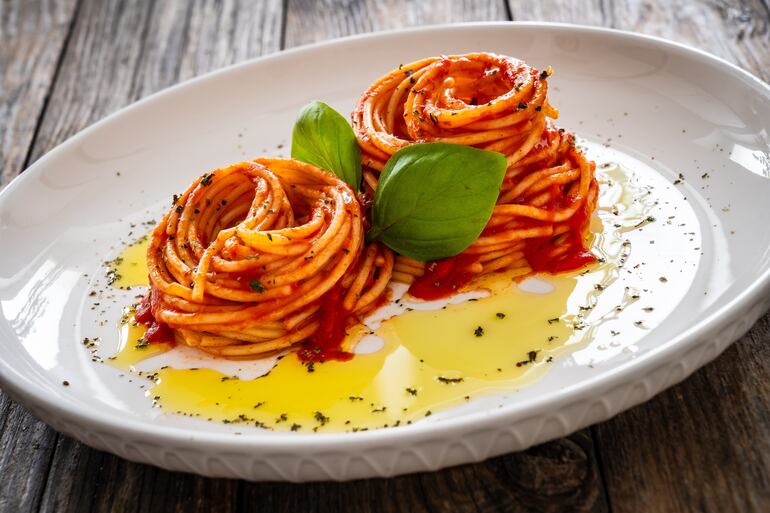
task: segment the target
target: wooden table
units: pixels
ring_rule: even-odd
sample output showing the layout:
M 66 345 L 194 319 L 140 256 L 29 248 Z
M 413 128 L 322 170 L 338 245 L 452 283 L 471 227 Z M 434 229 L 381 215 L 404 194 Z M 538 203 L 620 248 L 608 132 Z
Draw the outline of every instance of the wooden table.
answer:
M 135 512 L 197 511 L 206 512 L 263 511 L 531 511 L 696 512 L 770 511 L 770 314 L 714 362 L 656 398 L 613 419 L 560 440 L 483 463 L 394 479 L 312 484 L 255 483 L 208 479 L 132 463 L 87 447 L 48 428 L 0 393 L 0 512 L 130 511 Z M 7 182 L 49 150 L 88 125 L 138 99 L 183 80 L 235 62 L 303 44 L 356 33 L 436 23 L 485 20 L 545 20 L 605 26 L 658 35 L 712 52 L 768 81 L 770 77 L 769 0 L 713 0 L 709 1 L 627 0 L 460 1 L 296 0 L 236 1 L 0 0 L 0 185 Z

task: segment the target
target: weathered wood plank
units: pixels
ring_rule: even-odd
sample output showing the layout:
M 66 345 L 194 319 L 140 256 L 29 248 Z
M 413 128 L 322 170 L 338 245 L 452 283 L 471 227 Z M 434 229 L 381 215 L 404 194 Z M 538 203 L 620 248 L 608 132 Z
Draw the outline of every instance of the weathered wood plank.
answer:
M 0 187 L 10 181 L 24 166 L 35 131 L 55 74 L 64 43 L 70 31 L 77 0 L 12 0 L 0 2 L 0 93 Z
M 715 363 L 657 399 L 595 429 L 616 511 L 759 510 L 768 494 L 768 360 L 767 347 L 770 336 L 767 317 Z M 202 1 L 182 5 L 146 5 L 86 2 L 66 57 L 32 155 L 34 159 L 82 127 L 141 96 L 208 69 L 277 48 L 280 37 L 280 0 L 268 4 Z M 591 437 L 586 432 L 518 454 L 431 474 L 342 484 L 243 484 L 238 495 L 237 510 L 332 511 L 355 508 L 366 511 L 546 511 L 551 510 L 606 511 L 599 487 Z M 40 501 L 41 479 L 54 455 L 41 511 L 182 511 L 233 511 L 237 483 L 169 473 L 90 450 L 66 437 L 55 438 L 52 432 L 26 415 L 22 409 L 0 395 L 0 511 L 34 511 Z M 720 41 L 711 50 L 767 77 L 767 15 L 762 18 L 760 1 L 748 8 L 758 16 L 746 18 L 744 4 L 721 2 L 690 6 L 607 0 L 582 3 L 564 1 L 520 2 L 512 0 L 509 7 L 515 19 L 546 19 L 608 25 L 654 33 L 693 44 L 715 37 Z M 501 19 L 506 12 L 499 2 L 323 2 L 289 0 L 285 41 L 288 46 L 365 31 L 467 19 Z M 728 19 L 715 28 L 685 18 L 689 9 L 707 9 L 706 20 Z M 78 91 L 95 67 L 106 67 L 96 72 L 97 85 Z M 728 497 L 730 487 L 751 498 L 741 501 Z M 697 425 L 718 426 L 704 435 Z M 664 419 L 679 419 L 677 426 L 666 425 Z M 693 449 L 693 436 L 699 437 L 701 447 Z M 712 481 L 710 469 L 722 467 Z M 543 469 L 563 468 L 563 475 Z M 682 37 L 676 23 L 687 26 Z M 109 58 L 120 54 L 120 66 Z M 738 433 L 741 443 L 727 440 Z
M 698 372 L 691 378 L 649 402 L 594 428 L 611 507 L 614 512 L 770 511 L 770 367 L 768 363 L 770 336 L 770 316 L 766 316 L 740 341 L 715 362 Z M 574 2 L 563 0 L 549 0 L 538 3 L 510 2 L 513 17 L 518 20 L 538 19 L 608 26 L 660 36 L 706 50 L 741 66 L 767 81 L 770 71 L 770 39 L 767 34 L 770 15 L 767 3 L 753 0 L 692 2 L 687 1 L 655 2 L 633 0 Z
M 594 462 L 591 436 L 586 430 L 564 439 L 536 447 L 524 452 L 493 459 L 482 464 L 460 466 L 436 472 L 386 479 L 374 479 L 342 483 L 314 483 L 301 485 L 274 483 L 243 483 L 238 503 L 238 512 L 245 513 L 266 511 L 277 512 L 302 512 L 332 513 L 343 511 L 370 512 L 451 513 L 524 512 L 554 513 L 568 511 L 572 513 L 607 511 L 600 496 L 598 469 Z
M 551 0 L 533 1 L 507 0 L 513 21 L 539 21 L 569 23 L 604 26 L 608 24 L 605 5 L 612 0 Z
M 770 11 L 766 0 L 709 0 L 694 2 L 687 0 L 657 1 L 629 0 L 545 0 L 537 2 L 508 0 L 512 18 L 517 21 L 540 21 L 563 22 L 611 27 L 654 35 L 700 48 L 741 66 L 767 81 L 770 76 L 770 38 L 768 34 Z
M 3 395 L 0 396 L 0 477 L 0 512 L 26 512 L 37 511 L 43 491 L 56 437 L 56 433 L 44 424 L 33 417 L 23 408 Z
M 378 0 L 345 1 L 335 0 L 315 1 L 311 0 L 288 0 L 285 40 L 287 48 L 338 37 L 368 32 L 434 24 L 469 21 L 508 20 L 505 2 L 501 0 L 464 0 L 460 1 L 436 0 L 414 2 L 399 0 L 382 1 Z
M 0 187 L 9 182 L 25 165 L 38 123 L 56 74 L 63 48 L 70 32 L 76 9 L 77 0 L 12 0 L 0 3 L 0 106 Z M 32 417 L 0 392 L 0 507 L 1 511 L 20 511 L 35 510 L 38 506 L 52 452 L 55 433 Z
M 770 365 L 770 317 L 764 317 L 749 334 L 730 348 L 715 362 L 703 368 L 685 381 L 647 403 L 596 427 L 596 442 L 599 447 L 610 500 L 615 513 L 636 512 L 652 506 L 656 512 L 770 512 Z
M 282 0 L 270 0 L 265 2 L 201 0 L 186 2 L 106 1 L 84 1 L 48 107 L 43 119 L 32 155 L 33 161 L 76 132 L 133 101 L 198 74 L 248 58 L 279 50 L 282 13 Z
M 678 0 L 653 6 L 644 2 L 627 0 L 608 3 L 608 20 L 612 27 L 641 32 L 662 37 L 687 44 L 707 51 L 734 63 L 755 74 L 766 81 L 770 78 L 770 38 L 768 34 L 770 15 L 767 4 L 760 0 L 709 0 L 701 2 Z
M 54 459 L 50 471 L 49 485 L 41 507 L 40 512 L 117 512 L 134 513 L 175 511 L 209 513 L 228 513 L 234 511 L 238 483 L 234 481 L 209 479 L 185 474 L 171 473 L 146 465 L 131 463 L 106 453 L 89 449 L 72 439 L 62 436 L 58 440 Z M 61 484 L 52 480 L 64 480 Z
M 602 457 L 610 500 L 615 512 L 638 511 L 646 505 L 655 504 L 655 511 L 673 512 L 770 511 L 770 351 L 770 316 L 766 316 L 743 338 L 714 363 L 704 368 L 688 380 L 654 400 L 595 428 Z M 705 2 L 673 2 L 653 8 L 640 2 L 613 2 L 608 10 L 611 24 L 615 27 L 639 31 L 682 42 L 710 52 L 736 64 L 766 80 L 770 77 L 770 38 L 767 33 L 770 14 L 767 4 L 760 1 L 711 1 Z
M 78 15 L 32 149 L 28 151 L 31 135 L 2 146 L 23 155 L 7 166 L 9 175 L 17 173 L 28 153 L 32 161 L 89 124 L 141 97 L 195 75 L 251 57 L 279 49 L 282 17 L 282 0 L 264 2 L 199 0 L 194 2 L 135 2 L 84 0 L 78 11 Z M 0 441 L 0 510 L 16 512 L 33 511 L 111 511 L 117 503 L 123 511 L 166 511 L 230 511 L 237 482 L 207 480 L 193 476 L 172 474 L 145 466 L 132 464 L 110 455 L 92 450 L 65 437 L 60 437 L 7 399 L 1 398 L 0 413 L 3 429 Z M 4 24 L 26 26 L 32 14 L 19 12 L 13 15 L 21 21 L 2 18 Z M 33 56 L 26 65 L 30 71 L 42 67 L 47 56 Z M 41 28 L 40 38 L 52 37 Z

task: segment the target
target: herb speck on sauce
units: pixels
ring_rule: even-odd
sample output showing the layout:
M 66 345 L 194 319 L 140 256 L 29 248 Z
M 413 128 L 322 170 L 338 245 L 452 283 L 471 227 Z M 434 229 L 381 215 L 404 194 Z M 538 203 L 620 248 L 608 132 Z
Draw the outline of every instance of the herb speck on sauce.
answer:
M 315 413 L 314 411 L 314 416 L 315 420 L 321 424 L 321 426 L 322 426 L 326 424 L 330 421 L 330 417 L 329 417 L 325 415 L 321 412 L 320 411 L 316 411 Z

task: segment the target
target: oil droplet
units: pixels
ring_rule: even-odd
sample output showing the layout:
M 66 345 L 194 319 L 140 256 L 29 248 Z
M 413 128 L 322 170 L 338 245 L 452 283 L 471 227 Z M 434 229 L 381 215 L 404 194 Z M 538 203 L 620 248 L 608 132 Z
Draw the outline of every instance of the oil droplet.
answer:
M 146 286 L 148 282 L 148 270 L 146 262 L 146 255 L 149 242 L 149 236 L 144 236 L 124 249 L 120 256 L 107 263 L 108 268 L 107 273 L 108 278 L 112 286 L 123 289 L 141 285 Z
M 115 355 L 108 358 L 109 362 L 115 366 L 127 370 L 131 370 L 133 366 L 143 360 L 163 353 L 172 348 L 171 344 L 160 343 L 146 344 L 142 342 L 142 338 L 146 330 L 146 327 L 137 323 L 133 316 L 133 307 L 126 307 L 118 327 L 118 338 L 119 342 L 118 351 Z M 145 285 L 147 281 L 145 277 Z

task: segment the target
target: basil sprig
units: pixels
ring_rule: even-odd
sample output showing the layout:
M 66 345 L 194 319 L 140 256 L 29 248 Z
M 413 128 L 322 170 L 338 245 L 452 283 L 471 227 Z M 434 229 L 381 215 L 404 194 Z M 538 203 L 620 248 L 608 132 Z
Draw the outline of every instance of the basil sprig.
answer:
M 417 260 L 426 261 L 454 256 L 469 246 L 480 234 L 491 216 L 507 166 L 506 158 L 501 154 L 460 145 L 444 143 L 425 143 L 411 145 L 401 149 L 391 157 L 380 175 L 372 210 L 372 226 L 367 235 L 367 241 L 378 240 L 397 252 Z M 343 116 L 321 101 L 313 101 L 302 109 L 293 129 L 291 154 L 294 158 L 331 171 L 357 191 L 361 182 L 361 158 L 354 132 Z
M 314 101 L 302 108 L 293 129 L 291 151 L 292 158 L 302 161 L 333 172 L 350 186 L 354 191 L 358 191 L 361 181 L 361 158 L 360 153 L 354 132 L 344 117 L 325 103 L 318 101 Z
M 449 143 L 427 143 L 410 145 L 396 152 L 388 161 L 380 176 L 372 212 L 372 227 L 367 236 L 368 240 L 380 240 L 398 253 L 420 261 L 434 260 L 456 255 L 469 246 L 481 233 L 491 216 L 507 166 L 506 158 L 499 153 Z

